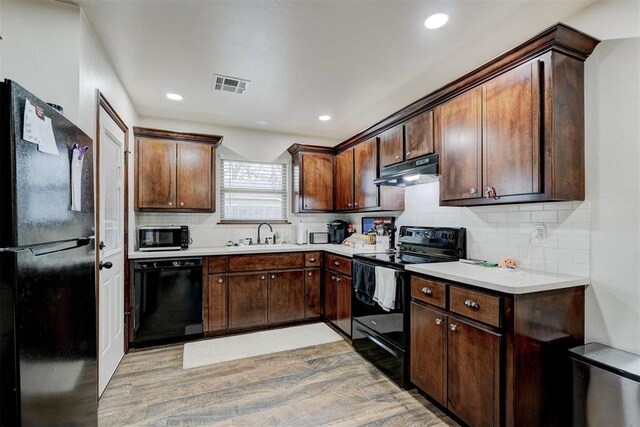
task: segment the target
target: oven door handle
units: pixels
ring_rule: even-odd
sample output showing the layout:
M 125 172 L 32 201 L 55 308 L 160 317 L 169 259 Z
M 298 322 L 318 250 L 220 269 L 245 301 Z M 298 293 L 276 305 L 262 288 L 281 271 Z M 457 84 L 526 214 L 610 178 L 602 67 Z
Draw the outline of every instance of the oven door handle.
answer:
M 357 331 L 361 333 L 367 337 L 370 340 L 383 349 L 388 352 L 392 355 L 397 358 L 398 354 L 392 349 L 383 343 L 378 339 L 374 337 L 367 332 L 361 329 L 356 327 Z

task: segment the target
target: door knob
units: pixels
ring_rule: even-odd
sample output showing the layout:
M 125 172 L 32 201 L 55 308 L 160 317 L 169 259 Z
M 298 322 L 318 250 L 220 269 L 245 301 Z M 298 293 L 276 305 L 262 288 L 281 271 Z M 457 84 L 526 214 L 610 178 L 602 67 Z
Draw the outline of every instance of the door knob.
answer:
M 100 261 L 99 265 L 99 269 L 102 270 L 103 268 L 110 269 L 114 266 L 113 265 L 112 262 L 104 262 Z
M 104 241 L 100 241 L 99 244 L 99 249 L 102 250 L 107 246 L 105 244 Z

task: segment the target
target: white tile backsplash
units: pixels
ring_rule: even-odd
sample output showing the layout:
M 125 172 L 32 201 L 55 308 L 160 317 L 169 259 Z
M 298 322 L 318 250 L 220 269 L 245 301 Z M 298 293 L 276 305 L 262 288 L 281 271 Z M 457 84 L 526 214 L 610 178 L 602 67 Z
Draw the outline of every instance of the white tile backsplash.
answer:
M 399 214 L 396 225 L 415 225 L 465 227 L 467 231 L 467 248 L 468 256 L 498 262 L 501 258 L 510 257 L 517 259 L 523 267 L 543 271 L 588 276 L 590 272 L 589 266 L 590 256 L 589 250 L 590 208 L 588 202 L 568 202 L 521 204 L 500 206 L 462 207 L 439 207 L 439 182 L 406 187 L 405 211 Z M 535 224 L 544 223 L 547 231 L 547 237 L 541 241 L 529 238 Z

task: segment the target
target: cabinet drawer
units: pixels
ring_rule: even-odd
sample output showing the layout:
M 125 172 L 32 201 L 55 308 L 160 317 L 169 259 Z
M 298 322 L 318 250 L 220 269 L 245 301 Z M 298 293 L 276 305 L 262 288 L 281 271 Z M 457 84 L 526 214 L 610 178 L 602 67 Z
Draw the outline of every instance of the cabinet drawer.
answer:
M 446 308 L 446 284 L 440 283 L 417 276 L 413 275 L 411 277 L 411 297 L 417 300 L 442 308 Z
M 324 258 L 325 264 L 325 268 L 342 273 L 348 276 L 352 276 L 352 266 L 351 259 L 327 253 Z
M 454 286 L 450 286 L 449 294 L 450 302 L 450 311 L 497 327 L 501 327 L 501 314 L 504 298 L 499 296 L 483 293 L 461 288 Z
M 241 255 L 229 257 L 228 266 L 230 272 L 253 271 L 276 270 L 283 269 L 304 268 L 304 253 L 286 253 L 288 254 L 252 255 Z
M 226 272 L 227 264 L 227 256 L 221 256 L 217 257 L 208 257 L 208 274 L 217 273 L 222 273 Z
M 305 253 L 305 267 L 319 267 L 322 265 L 322 261 L 321 254 L 320 252 L 309 252 Z

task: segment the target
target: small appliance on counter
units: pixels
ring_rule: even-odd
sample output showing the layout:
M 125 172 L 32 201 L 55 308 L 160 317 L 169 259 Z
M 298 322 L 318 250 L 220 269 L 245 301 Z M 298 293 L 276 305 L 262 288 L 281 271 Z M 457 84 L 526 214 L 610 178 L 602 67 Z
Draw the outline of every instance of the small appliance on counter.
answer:
M 362 217 L 362 233 L 365 234 L 376 235 L 376 240 L 377 250 L 382 251 L 395 248 L 395 236 L 397 229 L 395 222 L 395 217 Z
M 349 230 L 349 225 L 347 222 L 340 220 L 335 220 L 328 224 L 328 243 L 337 244 L 341 244 L 349 235 L 348 228 Z
M 189 233 L 189 227 L 185 225 L 145 225 L 138 228 L 138 250 L 143 251 L 185 250 L 188 248 L 191 241 Z
M 325 232 L 309 232 L 309 243 L 312 244 L 324 244 L 329 243 L 329 233 Z

